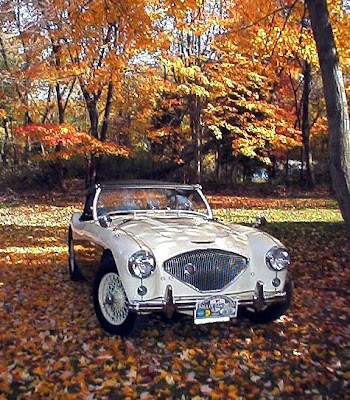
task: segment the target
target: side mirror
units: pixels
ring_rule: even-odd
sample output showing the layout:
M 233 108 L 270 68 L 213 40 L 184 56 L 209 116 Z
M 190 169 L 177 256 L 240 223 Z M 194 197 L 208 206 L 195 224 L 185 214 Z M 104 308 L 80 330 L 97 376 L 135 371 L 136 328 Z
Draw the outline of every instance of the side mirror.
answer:
M 267 223 L 267 221 L 265 217 L 257 217 L 256 216 L 255 221 L 253 224 L 253 228 L 258 228 L 258 229 L 266 225 Z
M 98 221 L 101 227 L 106 228 L 108 228 L 111 224 L 112 220 L 111 216 L 107 213 L 105 214 L 101 214 L 103 215 L 98 216 Z

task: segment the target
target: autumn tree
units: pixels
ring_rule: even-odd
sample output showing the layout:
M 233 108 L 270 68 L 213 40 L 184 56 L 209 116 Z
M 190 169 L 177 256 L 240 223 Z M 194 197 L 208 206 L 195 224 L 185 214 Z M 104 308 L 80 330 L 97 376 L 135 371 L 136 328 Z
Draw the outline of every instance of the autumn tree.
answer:
M 16 36 L 16 42 L 22 55 L 22 60 L 16 64 L 16 70 L 12 70 L 7 62 L 8 58 L 8 49 L 13 49 L 13 43 L 1 41 L 1 50 L 6 69 L 12 80 L 25 109 L 26 117 L 25 123 L 32 123 L 36 125 L 44 123 L 65 123 L 67 108 L 72 98 L 76 105 L 84 101 L 90 123 L 90 135 L 103 143 L 108 139 L 109 124 L 116 98 L 115 93 L 119 91 L 125 80 L 129 62 L 135 55 L 140 45 L 147 42 L 150 23 L 143 2 L 125 2 L 120 3 L 95 1 L 84 4 L 78 1 L 73 1 L 68 4 L 63 1 L 48 4 L 41 2 L 24 2 L 19 9 L 19 2 L 12 0 L 6 3 L 12 19 L 10 24 L 3 20 L 3 32 L 7 31 Z M 87 177 L 87 185 L 94 180 L 96 173 L 96 161 L 101 157 L 102 151 L 96 152 L 92 149 L 90 156 L 90 165 Z M 57 141 L 57 156 L 55 163 L 61 183 L 63 182 L 62 167 L 59 156 L 62 152 L 61 141 Z M 71 108 L 68 120 L 75 120 L 73 115 Z M 47 134 L 55 132 L 48 126 Z M 56 99 L 55 114 L 52 99 Z M 23 14 L 26 19 L 26 26 L 22 21 Z M 17 118 L 17 124 L 21 124 Z M 33 134 L 33 128 L 29 130 Z
M 71 63 L 79 72 L 77 77 L 87 110 L 90 122 L 90 130 L 91 136 L 103 142 L 106 141 L 112 108 L 113 97 L 120 82 L 125 80 L 125 72 L 128 68 L 128 62 L 136 52 L 141 43 L 145 44 L 147 40 L 147 33 L 149 29 L 150 21 L 146 12 L 144 2 L 123 1 L 119 2 L 95 0 L 86 4 L 76 1 L 71 3 L 64 22 L 60 22 L 63 29 L 62 45 L 60 51 L 65 53 L 65 57 L 69 57 Z M 92 154 L 88 183 L 93 182 L 96 176 L 97 160 Z M 62 36 L 62 30 L 58 33 Z
M 191 2 L 175 8 L 168 7 L 163 30 L 168 46 L 162 50 L 164 73 L 164 79 L 173 85 L 168 85 L 164 95 L 173 102 L 177 101 L 183 110 L 180 123 L 176 130 L 177 135 L 182 126 L 184 136 L 189 135 L 195 148 L 194 152 L 196 177 L 199 181 L 204 148 L 210 143 L 216 154 L 217 176 L 222 159 L 221 155 L 227 152 L 231 155 L 230 160 L 238 160 L 238 156 L 257 158 L 268 163 L 275 148 L 295 145 L 293 123 L 289 115 L 271 101 L 271 69 L 256 58 L 256 50 L 252 44 L 258 32 L 258 25 L 249 29 L 244 25 L 245 9 L 238 4 L 227 2 Z M 165 126 L 158 132 L 167 138 L 170 132 L 174 133 L 173 127 L 167 130 Z M 228 151 L 219 149 L 229 146 Z
M 348 230 L 350 231 L 350 127 L 347 100 L 344 88 L 344 83 L 340 66 L 326 1 L 324 0 L 307 0 L 306 2 L 309 11 L 313 32 L 317 47 L 322 75 L 327 109 L 327 113 L 329 128 L 329 141 L 331 169 L 333 184 L 341 211 Z

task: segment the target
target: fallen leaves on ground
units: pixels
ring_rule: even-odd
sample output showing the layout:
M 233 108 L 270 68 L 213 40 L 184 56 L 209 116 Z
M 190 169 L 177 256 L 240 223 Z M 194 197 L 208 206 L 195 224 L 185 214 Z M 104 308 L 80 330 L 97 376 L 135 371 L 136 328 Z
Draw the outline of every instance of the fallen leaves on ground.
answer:
M 100 329 L 95 316 L 91 299 L 91 289 L 88 284 L 70 281 L 67 272 L 66 238 L 68 222 L 73 209 L 81 207 L 78 202 L 57 206 L 54 201 L 27 201 L 23 204 L 18 201 L 0 206 L 1 241 L 0 256 L 0 400 L 25 399 L 139 399 L 143 400 L 164 399 L 198 400 L 203 399 L 345 399 L 350 392 L 350 335 L 348 298 L 350 293 L 350 248 L 339 213 L 331 199 L 264 199 L 252 199 L 247 203 L 252 210 L 244 210 L 241 198 L 231 199 L 227 208 L 227 198 L 223 197 L 220 209 L 220 197 L 216 196 L 215 214 L 231 222 L 241 222 L 263 212 L 270 223 L 264 229 L 280 238 L 291 251 L 293 256 L 292 273 L 295 284 L 293 303 L 286 316 L 268 325 L 254 325 L 246 321 L 212 325 L 194 326 L 191 317 L 183 317 L 178 321 L 166 322 L 155 316 L 140 317 L 137 331 L 127 339 L 108 335 Z

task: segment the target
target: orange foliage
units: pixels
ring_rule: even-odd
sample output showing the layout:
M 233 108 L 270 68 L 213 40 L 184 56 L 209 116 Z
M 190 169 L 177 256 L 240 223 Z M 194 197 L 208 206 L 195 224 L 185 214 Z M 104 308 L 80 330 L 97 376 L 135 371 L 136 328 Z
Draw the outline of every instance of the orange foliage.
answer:
M 29 124 L 16 129 L 16 133 L 23 139 L 29 137 L 32 142 L 40 142 L 49 151 L 41 156 L 44 159 L 55 159 L 59 158 L 68 159 L 76 155 L 87 155 L 92 154 L 97 155 L 106 154 L 118 156 L 129 156 L 129 149 L 111 142 L 102 142 L 92 137 L 86 133 L 77 131 L 70 125 L 65 123 L 63 124 Z

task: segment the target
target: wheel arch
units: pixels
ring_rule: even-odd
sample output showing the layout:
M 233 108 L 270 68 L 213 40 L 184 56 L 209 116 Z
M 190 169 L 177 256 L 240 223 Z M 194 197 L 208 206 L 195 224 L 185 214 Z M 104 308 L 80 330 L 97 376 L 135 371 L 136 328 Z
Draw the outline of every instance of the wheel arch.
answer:
M 128 308 L 128 299 L 126 294 L 120 277 L 117 268 L 115 267 L 115 263 L 113 255 L 110 249 L 105 249 L 101 258 L 101 266 L 95 277 L 93 288 L 93 299 L 96 315 L 103 329 L 110 333 L 119 335 L 125 338 L 133 330 L 136 320 L 136 313 L 130 310 L 125 314 L 125 318 L 119 324 L 108 317 L 109 312 L 108 312 L 114 301 L 112 295 L 108 294 L 109 290 L 106 291 L 103 287 L 110 284 L 111 280 L 115 279 L 113 275 L 118 277 L 119 283 L 119 292 L 122 291 L 124 300 L 122 309 Z M 102 292 L 100 291 L 101 285 L 102 281 Z M 111 290 L 114 291 L 115 287 Z
M 71 280 L 76 281 L 80 281 L 84 279 L 84 278 L 76 261 L 74 245 L 73 231 L 71 225 L 69 223 L 67 239 L 68 251 L 68 261 L 69 273 Z
M 116 261 L 111 250 L 112 249 L 107 248 L 103 250 L 100 263 L 101 267 L 107 263 L 113 262 L 114 266 L 119 273 Z

